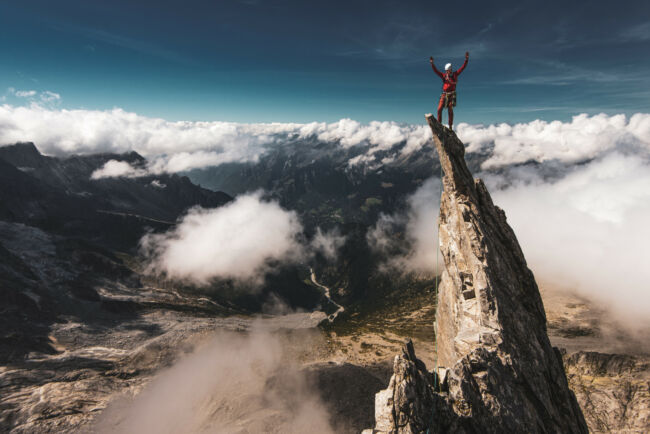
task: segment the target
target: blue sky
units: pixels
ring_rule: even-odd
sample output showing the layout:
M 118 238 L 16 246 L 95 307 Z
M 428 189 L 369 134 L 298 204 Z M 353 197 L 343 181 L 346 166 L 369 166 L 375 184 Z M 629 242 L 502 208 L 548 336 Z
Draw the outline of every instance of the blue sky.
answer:
M 62 98 L 50 103 L 62 108 L 110 109 L 114 107 L 171 120 L 220 120 L 244 122 L 285 122 L 332 121 L 348 117 L 364 122 L 377 119 L 421 124 L 423 113 L 433 111 L 442 85 L 429 67 L 428 57 L 433 54 L 439 67 L 450 61 L 458 68 L 466 50 L 470 52 L 470 64 L 460 79 L 457 121 L 480 123 L 529 121 L 536 118 L 566 120 L 576 113 L 630 113 L 650 111 L 650 1 L 575 1 L 455 2 L 376 1 L 316 2 L 280 0 L 182 1 L 0 1 L 0 89 L 52 91 Z M 26 99 L 6 90 L 5 103 L 22 104 Z

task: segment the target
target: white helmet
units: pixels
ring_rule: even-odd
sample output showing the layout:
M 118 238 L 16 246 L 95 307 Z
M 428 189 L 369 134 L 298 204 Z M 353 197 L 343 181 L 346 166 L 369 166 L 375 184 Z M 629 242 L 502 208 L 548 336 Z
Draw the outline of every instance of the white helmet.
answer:
M 452 65 L 451 63 L 447 63 L 445 66 L 445 69 L 446 71 L 451 70 Z

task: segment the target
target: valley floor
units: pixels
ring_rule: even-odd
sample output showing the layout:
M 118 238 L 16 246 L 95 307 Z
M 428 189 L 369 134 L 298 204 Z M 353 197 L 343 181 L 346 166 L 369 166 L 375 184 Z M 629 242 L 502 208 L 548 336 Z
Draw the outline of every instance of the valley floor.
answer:
M 23 361 L 0 367 L 0 430 L 14 432 L 159 432 L 161 422 L 167 432 L 181 431 L 210 432 L 357 432 L 374 424 L 374 394 L 385 387 L 392 371 L 392 360 L 405 340 L 412 337 L 418 354 L 431 370 L 434 364 L 433 321 L 435 310 L 431 293 L 412 294 L 376 307 L 371 311 L 353 313 L 330 325 L 322 312 L 299 312 L 281 316 L 207 315 L 202 310 L 192 310 L 210 301 L 171 290 L 151 288 L 146 294 L 130 292 L 124 287 L 119 293 L 106 291 L 100 295 L 134 303 L 149 303 L 147 310 L 116 323 L 90 326 L 72 321 L 54 323 L 49 339 L 58 353 L 51 355 L 32 353 Z M 551 340 L 566 351 L 565 364 L 571 386 L 577 395 L 592 432 L 636 432 L 648 427 L 650 359 L 644 342 L 626 332 L 605 314 L 579 297 L 542 284 Z M 152 308 L 156 299 L 163 308 Z M 603 353 L 628 354 L 615 357 Z

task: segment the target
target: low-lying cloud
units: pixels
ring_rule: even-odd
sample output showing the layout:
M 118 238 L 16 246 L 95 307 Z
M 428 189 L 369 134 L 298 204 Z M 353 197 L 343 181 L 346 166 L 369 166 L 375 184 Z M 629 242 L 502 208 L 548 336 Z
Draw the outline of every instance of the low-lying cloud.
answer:
M 515 184 L 499 191 L 495 186 L 500 182 L 499 177 L 487 176 L 486 180 L 496 203 L 504 209 L 521 245 L 528 262 L 538 279 L 565 288 L 571 288 L 593 301 L 606 306 L 623 322 L 630 327 L 639 329 L 650 326 L 650 293 L 647 286 L 650 281 L 650 268 L 648 264 L 647 244 L 650 236 L 650 161 L 637 155 L 625 155 L 616 152 L 583 165 L 569 168 L 565 176 L 552 182 L 534 181 Z
M 264 200 L 261 191 L 240 195 L 234 201 L 218 208 L 206 209 L 199 207 L 191 208 L 175 227 L 165 233 L 149 233 L 140 240 L 140 248 L 147 264 L 147 272 L 203 286 L 215 278 L 234 279 L 255 284 L 262 283 L 264 275 L 280 264 L 294 264 L 309 261 L 317 251 L 329 260 L 334 260 L 346 239 L 337 228 L 324 232 L 319 226 L 311 240 L 307 240 L 303 232 L 303 226 L 296 212 L 284 209 L 276 201 Z M 159 189 L 165 187 L 158 182 Z
M 345 243 L 346 237 L 339 232 L 341 231 L 337 228 L 327 232 L 322 231 L 320 227 L 318 227 L 314 236 L 310 244 L 311 247 L 314 252 L 320 252 L 327 260 L 333 260 L 336 258 L 338 251 Z
M 650 216 L 647 191 L 650 148 L 650 114 L 638 113 L 628 117 L 624 115 L 578 115 L 568 122 L 535 120 L 529 123 L 488 125 L 458 124 L 458 136 L 468 145 L 467 154 L 480 154 L 485 177 L 497 202 L 506 210 L 534 272 L 547 282 L 557 278 L 572 283 L 579 292 L 608 304 L 611 308 L 631 318 L 642 318 L 650 309 L 646 288 L 650 277 L 644 262 L 643 241 L 650 239 L 647 229 Z M 290 123 L 244 124 L 225 122 L 172 122 L 115 109 L 106 111 L 49 109 L 35 104 L 23 108 L 7 104 L 0 106 L 0 144 L 32 140 L 42 152 L 53 156 L 80 153 L 137 151 L 149 160 L 146 173 L 176 172 L 231 162 L 255 162 L 273 147 L 310 139 L 329 143 L 322 152 L 350 151 L 348 166 L 361 165 L 372 168 L 387 166 L 431 144 L 427 125 L 406 125 L 393 122 L 374 122 L 365 125 L 349 119 L 331 123 Z M 144 241 L 156 270 L 180 278 L 189 278 L 206 281 L 215 276 L 248 277 L 251 270 L 261 270 L 268 259 L 284 260 L 305 247 L 294 238 L 302 230 L 296 215 L 279 207 L 248 196 L 218 210 L 192 210 L 175 230 L 167 234 L 151 235 Z M 377 248 L 391 248 L 391 227 L 404 229 L 413 249 L 398 255 L 413 270 L 435 270 L 437 197 L 431 180 L 409 200 L 409 211 L 404 215 L 384 216 L 368 237 Z M 222 217 L 243 209 L 246 202 L 262 216 L 269 211 L 279 229 L 272 234 L 265 218 L 251 218 L 248 224 Z M 93 176 L 140 176 L 142 169 L 109 162 Z M 231 250 L 226 243 L 214 241 L 233 236 Z M 318 241 L 324 252 L 330 251 L 329 244 Z M 260 253 L 249 254 L 254 243 Z M 212 243 L 204 234 L 212 234 Z
M 297 240 L 303 229 L 296 212 L 284 210 L 277 202 L 263 200 L 260 192 L 240 196 L 232 202 L 221 207 L 213 209 L 193 208 L 186 214 L 175 228 L 165 233 L 146 235 L 141 241 L 142 250 L 149 263 L 149 271 L 163 274 L 172 279 L 185 280 L 198 284 L 205 284 L 215 277 L 239 279 L 259 279 L 268 269 L 269 261 L 291 262 L 299 260 L 304 254 L 303 245 Z
M 441 191 L 441 181 L 437 178 L 428 178 L 407 200 L 407 209 L 405 213 L 398 213 L 390 215 L 383 214 L 379 216 L 377 223 L 367 232 L 367 239 L 370 247 L 391 257 L 383 266 L 386 272 L 413 272 L 421 274 L 437 274 L 442 263 L 442 257 L 439 253 L 439 246 L 437 226 Z M 404 233 L 403 239 L 398 235 Z
M 271 432 L 297 434 L 316 433 L 330 434 L 334 432 L 329 422 L 329 415 L 318 394 L 318 390 L 311 386 L 288 350 L 289 342 L 277 335 L 264 330 L 255 330 L 249 335 L 222 332 L 192 354 L 182 359 L 170 368 L 162 372 L 134 398 L 124 397 L 114 400 L 99 418 L 95 430 L 101 433 L 200 433 Z
M 100 168 L 94 171 L 91 175 L 91 179 L 95 180 L 104 178 L 123 177 L 135 177 L 144 176 L 148 173 L 146 170 L 133 167 L 132 165 L 125 161 L 109 160 Z
M 650 301 L 647 244 L 650 237 L 650 159 L 635 155 L 613 152 L 581 165 L 564 166 L 564 172 L 549 181 L 542 176 L 544 169 L 540 164 L 514 167 L 497 172 L 486 172 L 479 174 L 486 182 L 496 204 L 504 209 L 524 252 L 529 265 L 538 280 L 559 289 L 569 289 L 608 309 L 623 325 L 636 330 L 650 327 Z M 411 243 L 410 251 L 396 253 L 388 263 L 394 269 L 427 272 L 436 270 L 437 233 L 436 228 L 439 203 L 439 180 L 431 178 L 408 199 L 409 208 L 406 213 L 380 217 L 375 227 L 368 233 L 370 246 L 388 252 L 395 242 L 395 232 L 402 229 Z

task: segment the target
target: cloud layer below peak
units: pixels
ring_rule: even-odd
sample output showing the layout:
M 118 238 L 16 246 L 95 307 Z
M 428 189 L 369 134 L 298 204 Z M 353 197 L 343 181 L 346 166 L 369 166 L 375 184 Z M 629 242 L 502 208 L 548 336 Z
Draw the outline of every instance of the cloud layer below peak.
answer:
M 377 167 L 413 153 L 430 144 L 431 134 L 426 124 L 414 125 L 375 121 L 365 125 L 347 118 L 334 123 L 282 123 L 248 124 L 225 122 L 170 121 L 143 116 L 117 108 L 105 111 L 53 109 L 34 104 L 27 106 L 0 105 L 0 143 L 9 144 L 21 141 L 33 141 L 42 153 L 58 156 L 104 152 L 121 153 L 135 150 L 149 160 L 149 173 L 176 172 L 234 162 L 255 162 L 272 147 L 301 140 L 314 140 L 331 143 L 331 150 L 348 150 L 357 147 L 350 155 L 349 166 L 362 165 Z M 543 162 L 553 160 L 568 163 L 586 161 L 624 146 L 647 154 L 650 150 L 650 114 L 639 113 L 628 118 L 624 115 L 577 115 L 569 122 L 539 120 L 518 124 L 479 125 L 459 124 L 458 135 L 468 146 L 467 152 L 486 154 L 485 169 L 532 161 Z
M 302 231 L 302 226 L 295 212 L 285 210 L 276 202 L 268 202 L 261 199 L 261 192 L 238 197 L 235 201 L 221 207 L 213 209 L 193 208 L 187 213 L 176 227 L 168 232 L 148 235 L 141 240 L 142 250 L 149 262 L 149 271 L 157 273 L 162 273 L 173 279 L 190 281 L 197 284 L 206 284 L 215 277 L 239 279 L 260 279 L 268 269 L 268 261 L 294 261 L 300 259 L 304 252 L 297 238 Z

